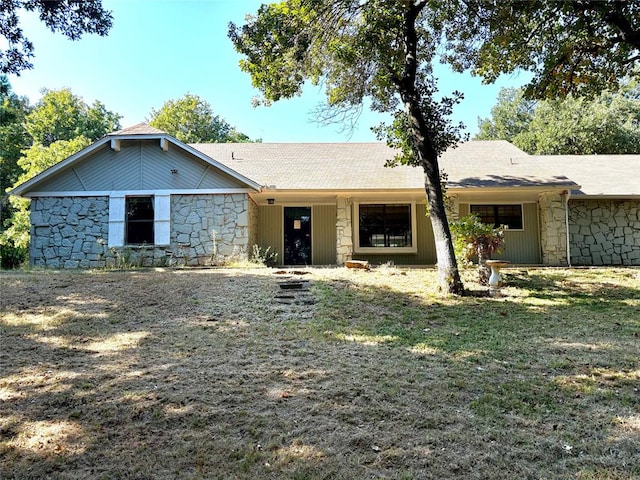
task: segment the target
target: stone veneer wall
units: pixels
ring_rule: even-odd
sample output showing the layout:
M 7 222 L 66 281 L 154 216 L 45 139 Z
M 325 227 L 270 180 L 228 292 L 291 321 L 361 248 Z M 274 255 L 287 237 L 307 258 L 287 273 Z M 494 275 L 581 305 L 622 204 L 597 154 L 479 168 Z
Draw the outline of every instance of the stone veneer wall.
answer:
M 170 246 L 141 246 L 107 247 L 108 233 L 108 197 L 52 197 L 34 198 L 31 203 L 31 241 L 30 254 L 32 266 L 59 268 L 93 268 L 112 267 L 121 264 L 148 266 L 183 265 L 201 265 L 222 262 L 229 258 L 247 259 L 249 246 L 249 202 L 247 194 L 226 194 L 222 195 L 172 195 L 171 200 L 171 221 Z M 214 256 L 214 230 L 216 234 L 215 244 L 217 251 Z
M 336 265 L 344 265 L 345 262 L 352 259 L 353 251 L 352 216 L 352 203 L 350 198 L 342 197 L 337 197 L 337 204 L 336 237 Z
M 171 243 L 174 247 L 173 252 L 174 261 L 188 265 L 202 265 L 210 263 L 221 263 L 230 258 L 247 259 L 249 244 L 249 231 L 248 196 L 244 194 L 226 194 L 222 195 L 171 195 Z M 215 231 L 215 247 L 216 251 L 214 257 L 214 242 L 213 235 Z
M 571 260 L 574 265 L 640 265 L 640 200 L 572 200 L 570 201 L 569 220 L 569 227 L 571 243 Z
M 567 242 L 566 209 L 566 196 L 558 193 L 550 193 L 539 195 L 540 217 L 540 242 L 542 253 L 542 261 L 544 265 L 556 266 L 567 265 Z
M 30 261 L 33 266 L 55 268 L 97 268 L 106 266 L 104 255 L 108 229 L 108 197 L 44 197 L 32 199 L 30 208 L 31 222 Z

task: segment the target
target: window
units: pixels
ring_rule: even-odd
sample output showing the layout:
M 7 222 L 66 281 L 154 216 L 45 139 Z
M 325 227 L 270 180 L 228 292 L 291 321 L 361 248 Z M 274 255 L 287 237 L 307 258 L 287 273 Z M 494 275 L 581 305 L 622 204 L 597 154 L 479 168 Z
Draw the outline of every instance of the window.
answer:
M 164 246 L 170 244 L 171 223 L 170 210 L 171 196 L 163 192 L 158 192 L 151 195 L 128 195 L 119 192 L 115 192 L 109 196 L 109 214 L 108 247 L 120 247 L 126 245 L 151 245 Z
M 417 250 L 414 244 L 415 236 L 415 207 L 411 204 L 357 204 L 356 227 L 357 237 L 356 250 L 365 253 L 374 253 L 384 251 L 388 253 L 391 249 L 399 253 L 415 253 Z
M 150 244 L 154 244 L 154 209 L 152 196 L 144 196 L 139 197 L 126 197 L 126 230 L 125 243 L 131 245 Z
M 522 205 L 470 205 L 470 212 L 478 216 L 482 222 L 497 227 L 504 225 L 509 229 L 522 230 L 523 226 Z

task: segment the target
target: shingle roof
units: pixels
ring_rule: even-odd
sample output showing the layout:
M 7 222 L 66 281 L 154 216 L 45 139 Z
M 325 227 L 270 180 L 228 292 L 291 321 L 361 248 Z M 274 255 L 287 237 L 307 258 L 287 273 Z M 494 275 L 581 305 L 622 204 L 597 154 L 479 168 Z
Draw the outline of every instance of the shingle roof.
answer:
M 151 126 L 147 123 L 143 122 L 137 124 L 109 134 L 110 136 L 123 135 L 159 135 L 166 134 L 166 132 Z
M 423 188 L 422 178 L 418 169 L 408 167 L 384 168 L 385 160 L 393 157 L 393 151 L 381 143 L 309 143 L 305 144 L 283 143 L 243 143 L 241 144 L 193 144 L 194 148 L 263 185 L 283 190 L 335 190 Z
M 449 189 L 458 188 L 485 187 L 522 187 L 555 186 L 573 187 L 577 186 L 573 179 L 561 168 L 542 168 L 534 162 L 529 161 L 531 157 L 507 141 L 471 141 L 459 145 L 457 148 L 447 150 L 440 159 L 441 170 L 447 173 L 448 179 L 447 184 Z
M 599 196 L 640 196 L 640 155 L 632 155 L 574 155 L 552 156 L 530 156 L 527 161 L 547 171 L 556 170 L 564 173 L 582 187 L 572 193 L 576 195 Z
M 263 185 L 283 190 L 347 190 L 424 189 L 424 175 L 421 168 L 403 166 L 385 168 L 385 161 L 394 157 L 394 151 L 382 143 L 242 143 L 238 144 L 193 144 L 192 147 Z M 441 169 L 447 173 L 449 189 L 481 186 L 506 187 L 552 185 L 575 186 L 567 177 L 550 170 L 542 170 L 533 164 L 517 162 L 519 158 L 528 157 L 525 153 L 506 141 L 474 141 L 464 143 L 444 153 L 440 160 Z

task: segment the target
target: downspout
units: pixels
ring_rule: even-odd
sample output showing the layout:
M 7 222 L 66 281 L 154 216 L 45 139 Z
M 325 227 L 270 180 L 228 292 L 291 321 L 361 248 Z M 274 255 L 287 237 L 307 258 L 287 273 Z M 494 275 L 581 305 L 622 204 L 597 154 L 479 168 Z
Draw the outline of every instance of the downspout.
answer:
M 565 214 L 566 236 L 566 251 L 568 267 L 570 268 L 572 267 L 571 262 L 571 252 L 570 240 L 569 217 L 569 202 L 571 195 L 571 190 L 567 188 L 566 192 L 565 207 Z

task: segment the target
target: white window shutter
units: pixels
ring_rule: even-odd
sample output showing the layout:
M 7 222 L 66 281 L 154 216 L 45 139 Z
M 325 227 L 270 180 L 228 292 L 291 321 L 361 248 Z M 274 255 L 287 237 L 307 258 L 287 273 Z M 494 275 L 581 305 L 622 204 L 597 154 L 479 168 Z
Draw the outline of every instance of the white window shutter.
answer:
M 118 247 L 124 245 L 125 217 L 125 196 L 112 196 L 109 197 L 109 217 L 108 240 L 108 247 Z
M 156 195 L 154 202 L 154 236 L 156 245 L 170 245 L 170 195 Z

